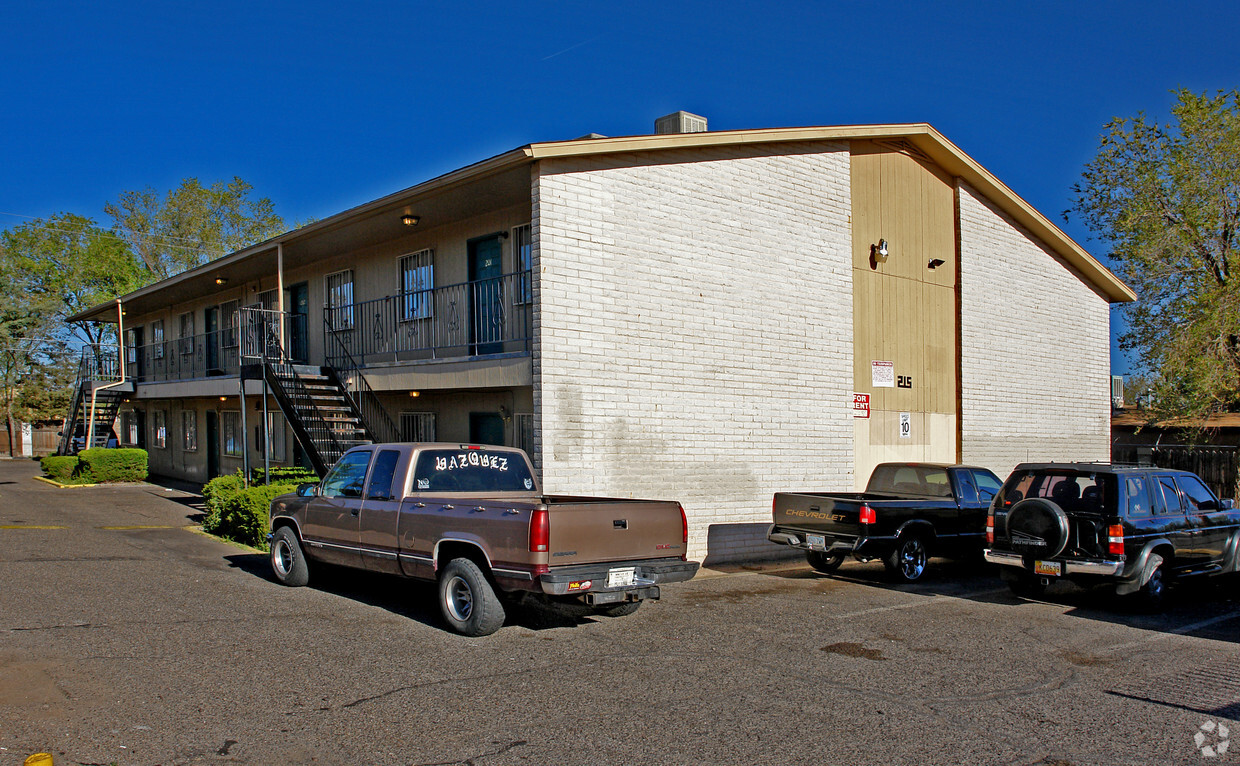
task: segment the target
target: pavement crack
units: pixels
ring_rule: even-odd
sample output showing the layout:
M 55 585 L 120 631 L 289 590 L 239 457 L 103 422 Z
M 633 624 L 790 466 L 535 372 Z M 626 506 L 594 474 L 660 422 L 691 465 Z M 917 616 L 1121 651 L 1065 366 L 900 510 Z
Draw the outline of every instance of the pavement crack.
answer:
M 8 629 L 11 632 L 20 632 L 43 631 L 66 629 L 97 628 L 105 628 L 110 626 L 105 624 L 97 625 L 90 623 L 78 623 L 76 624 L 70 624 L 43 626 L 13 627 Z
M 421 683 L 400 686 L 379 694 L 363 697 L 339 706 L 340 709 L 354 708 L 367 703 L 383 699 L 399 693 L 438 686 L 467 682 L 499 679 L 530 674 L 531 670 L 515 671 L 437 680 Z M 317 709 L 321 712 L 331 711 L 335 706 L 327 705 Z
M 518 747 L 526 746 L 529 742 L 522 740 L 518 740 L 508 744 L 498 750 L 467 758 L 462 760 L 417 764 L 411 766 L 476 766 L 476 762 L 480 759 L 489 758 L 495 756 L 502 755 Z

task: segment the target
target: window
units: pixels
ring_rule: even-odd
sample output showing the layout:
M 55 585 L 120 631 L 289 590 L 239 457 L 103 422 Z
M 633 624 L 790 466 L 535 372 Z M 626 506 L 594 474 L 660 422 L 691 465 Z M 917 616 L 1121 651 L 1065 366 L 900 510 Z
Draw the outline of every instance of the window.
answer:
M 354 297 L 353 292 L 353 278 L 351 270 L 345 270 L 325 276 L 327 317 L 332 329 L 352 329 L 354 323 L 353 312 Z
M 160 448 L 166 448 L 166 424 L 167 414 L 165 410 L 153 410 L 151 414 L 153 441 L 154 446 Z
M 415 442 L 431 442 L 436 441 L 436 414 L 432 412 L 401 412 L 400 417 L 400 429 L 402 441 Z
M 277 412 L 268 412 L 268 437 L 267 450 L 264 454 L 272 460 L 283 463 L 286 459 L 285 444 L 285 422 L 283 416 Z M 261 422 L 255 426 L 255 450 L 263 452 L 263 428 Z
M 980 499 L 987 502 L 993 498 L 998 493 L 1002 486 L 1002 482 L 992 474 L 982 471 L 973 471 L 972 475 L 976 483 L 979 493 Z
M 1152 509 L 1146 479 L 1142 476 L 1130 476 L 1125 479 L 1127 502 L 1127 516 L 1132 517 L 1148 516 Z
M 126 349 L 126 362 L 131 365 L 136 365 L 138 357 L 137 340 L 137 329 L 130 329 L 125 331 L 126 337 L 125 345 Z
M 1209 510 L 1217 509 L 1218 505 L 1213 493 L 1201 482 L 1194 476 L 1182 475 L 1175 478 L 1190 513 L 1198 513 Z
M 480 449 L 457 450 L 453 449 L 422 450 L 418 457 L 415 473 L 415 490 L 434 492 L 528 492 L 534 489 L 535 483 L 526 463 L 518 453 Z
M 238 346 L 238 317 L 239 301 L 234 300 L 220 304 L 221 319 L 223 326 L 221 345 L 226 348 Z
M 367 494 L 367 499 L 386 500 L 399 498 L 404 495 L 404 488 L 392 486 L 400 454 L 399 450 L 382 450 L 378 454 L 371 472 Z
M 180 313 L 179 321 L 180 354 L 187 355 L 194 353 L 194 312 Z
M 529 455 L 533 454 L 533 413 L 515 413 L 515 430 L 514 437 L 516 442 L 514 446 L 518 447 L 524 451 Z
M 343 456 L 335 465 L 323 480 L 321 495 L 325 497 L 361 497 L 367 467 L 372 453 L 369 450 L 349 453 Z
M 514 303 L 518 305 L 531 303 L 533 299 L 531 279 L 532 269 L 532 229 L 530 223 L 522 226 L 515 227 L 512 231 L 513 235 L 515 268 L 517 274 L 518 284 L 515 292 Z
M 277 290 L 273 289 L 258 293 L 258 307 L 264 310 L 273 311 L 277 309 Z
M 182 450 L 191 452 L 197 450 L 197 423 L 196 412 L 191 410 L 183 410 L 181 414 L 182 436 Z
M 401 257 L 399 261 L 400 275 L 400 320 L 405 321 L 429 318 L 433 316 L 434 250 L 427 249 Z
M 137 413 L 132 410 L 128 410 L 121 413 L 120 420 L 121 427 L 120 428 L 119 440 L 124 444 L 132 446 L 139 444 L 138 421 Z
M 154 357 L 161 360 L 164 356 L 164 324 L 163 320 L 157 320 L 151 323 L 152 341 L 154 348 Z
M 1169 476 L 1162 476 L 1158 478 L 1158 483 L 1161 490 L 1162 503 L 1158 504 L 1156 511 L 1169 513 L 1175 515 L 1181 515 L 1183 511 L 1175 484 L 1174 480 Z
M 241 428 L 241 413 L 237 411 L 223 411 L 221 415 L 221 433 L 223 441 L 223 454 L 227 456 L 240 457 L 244 446 L 244 440 Z

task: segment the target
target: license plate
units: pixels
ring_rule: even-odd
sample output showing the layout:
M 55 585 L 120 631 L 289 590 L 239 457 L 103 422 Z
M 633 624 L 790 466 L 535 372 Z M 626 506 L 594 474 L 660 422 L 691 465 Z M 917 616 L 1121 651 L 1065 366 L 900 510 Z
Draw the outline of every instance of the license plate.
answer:
M 817 550 L 821 550 L 825 549 L 825 537 L 822 535 L 806 534 L 806 544 L 812 549 Z
M 635 579 L 635 568 L 632 567 L 628 568 L 619 568 L 608 570 L 607 587 L 612 588 L 633 586 Z
M 1035 561 L 1034 568 L 1035 573 L 1040 575 L 1055 576 L 1062 576 L 1062 562 L 1042 561 Z

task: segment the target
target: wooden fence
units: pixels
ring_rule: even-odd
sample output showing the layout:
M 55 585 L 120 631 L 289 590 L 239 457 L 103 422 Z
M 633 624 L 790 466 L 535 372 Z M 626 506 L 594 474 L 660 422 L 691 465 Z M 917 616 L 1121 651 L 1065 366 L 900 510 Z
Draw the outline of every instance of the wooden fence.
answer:
M 32 434 L 33 456 L 38 457 L 55 454 L 59 444 L 59 426 L 39 426 L 32 428 Z M 12 457 L 7 424 L 0 423 L 0 457 Z M 19 432 L 17 447 L 17 456 L 21 457 L 20 434 Z
M 1218 497 L 1237 499 L 1240 477 L 1240 450 L 1236 446 L 1218 445 L 1112 445 L 1112 462 L 1118 463 L 1153 466 L 1163 468 L 1191 471 L 1201 477 Z

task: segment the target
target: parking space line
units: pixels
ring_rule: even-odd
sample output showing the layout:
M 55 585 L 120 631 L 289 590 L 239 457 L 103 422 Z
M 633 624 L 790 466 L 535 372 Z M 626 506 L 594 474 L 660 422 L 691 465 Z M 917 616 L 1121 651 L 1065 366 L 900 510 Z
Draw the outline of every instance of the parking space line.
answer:
M 151 529 L 174 529 L 179 527 L 171 525 L 119 525 L 115 526 L 103 526 L 97 527 L 98 529 L 112 531 L 138 530 Z
M 983 596 L 1008 592 L 1007 587 L 975 591 L 958 594 L 931 594 L 922 600 L 909 603 L 879 607 L 842 614 L 830 616 L 834 618 L 851 618 L 914 608 L 936 603 L 942 603 L 942 599 L 965 600 Z
M 64 526 L 42 525 L 0 525 L 0 529 L 7 530 L 27 529 L 36 530 L 56 530 L 67 529 L 70 527 Z
M 1127 650 L 1176 636 L 1181 636 L 1196 630 L 1232 620 L 1240 619 L 1240 610 L 1236 610 L 1229 613 L 1181 626 L 1171 630 L 1158 632 L 1139 640 L 1106 648 L 1101 651 L 1108 653 Z

